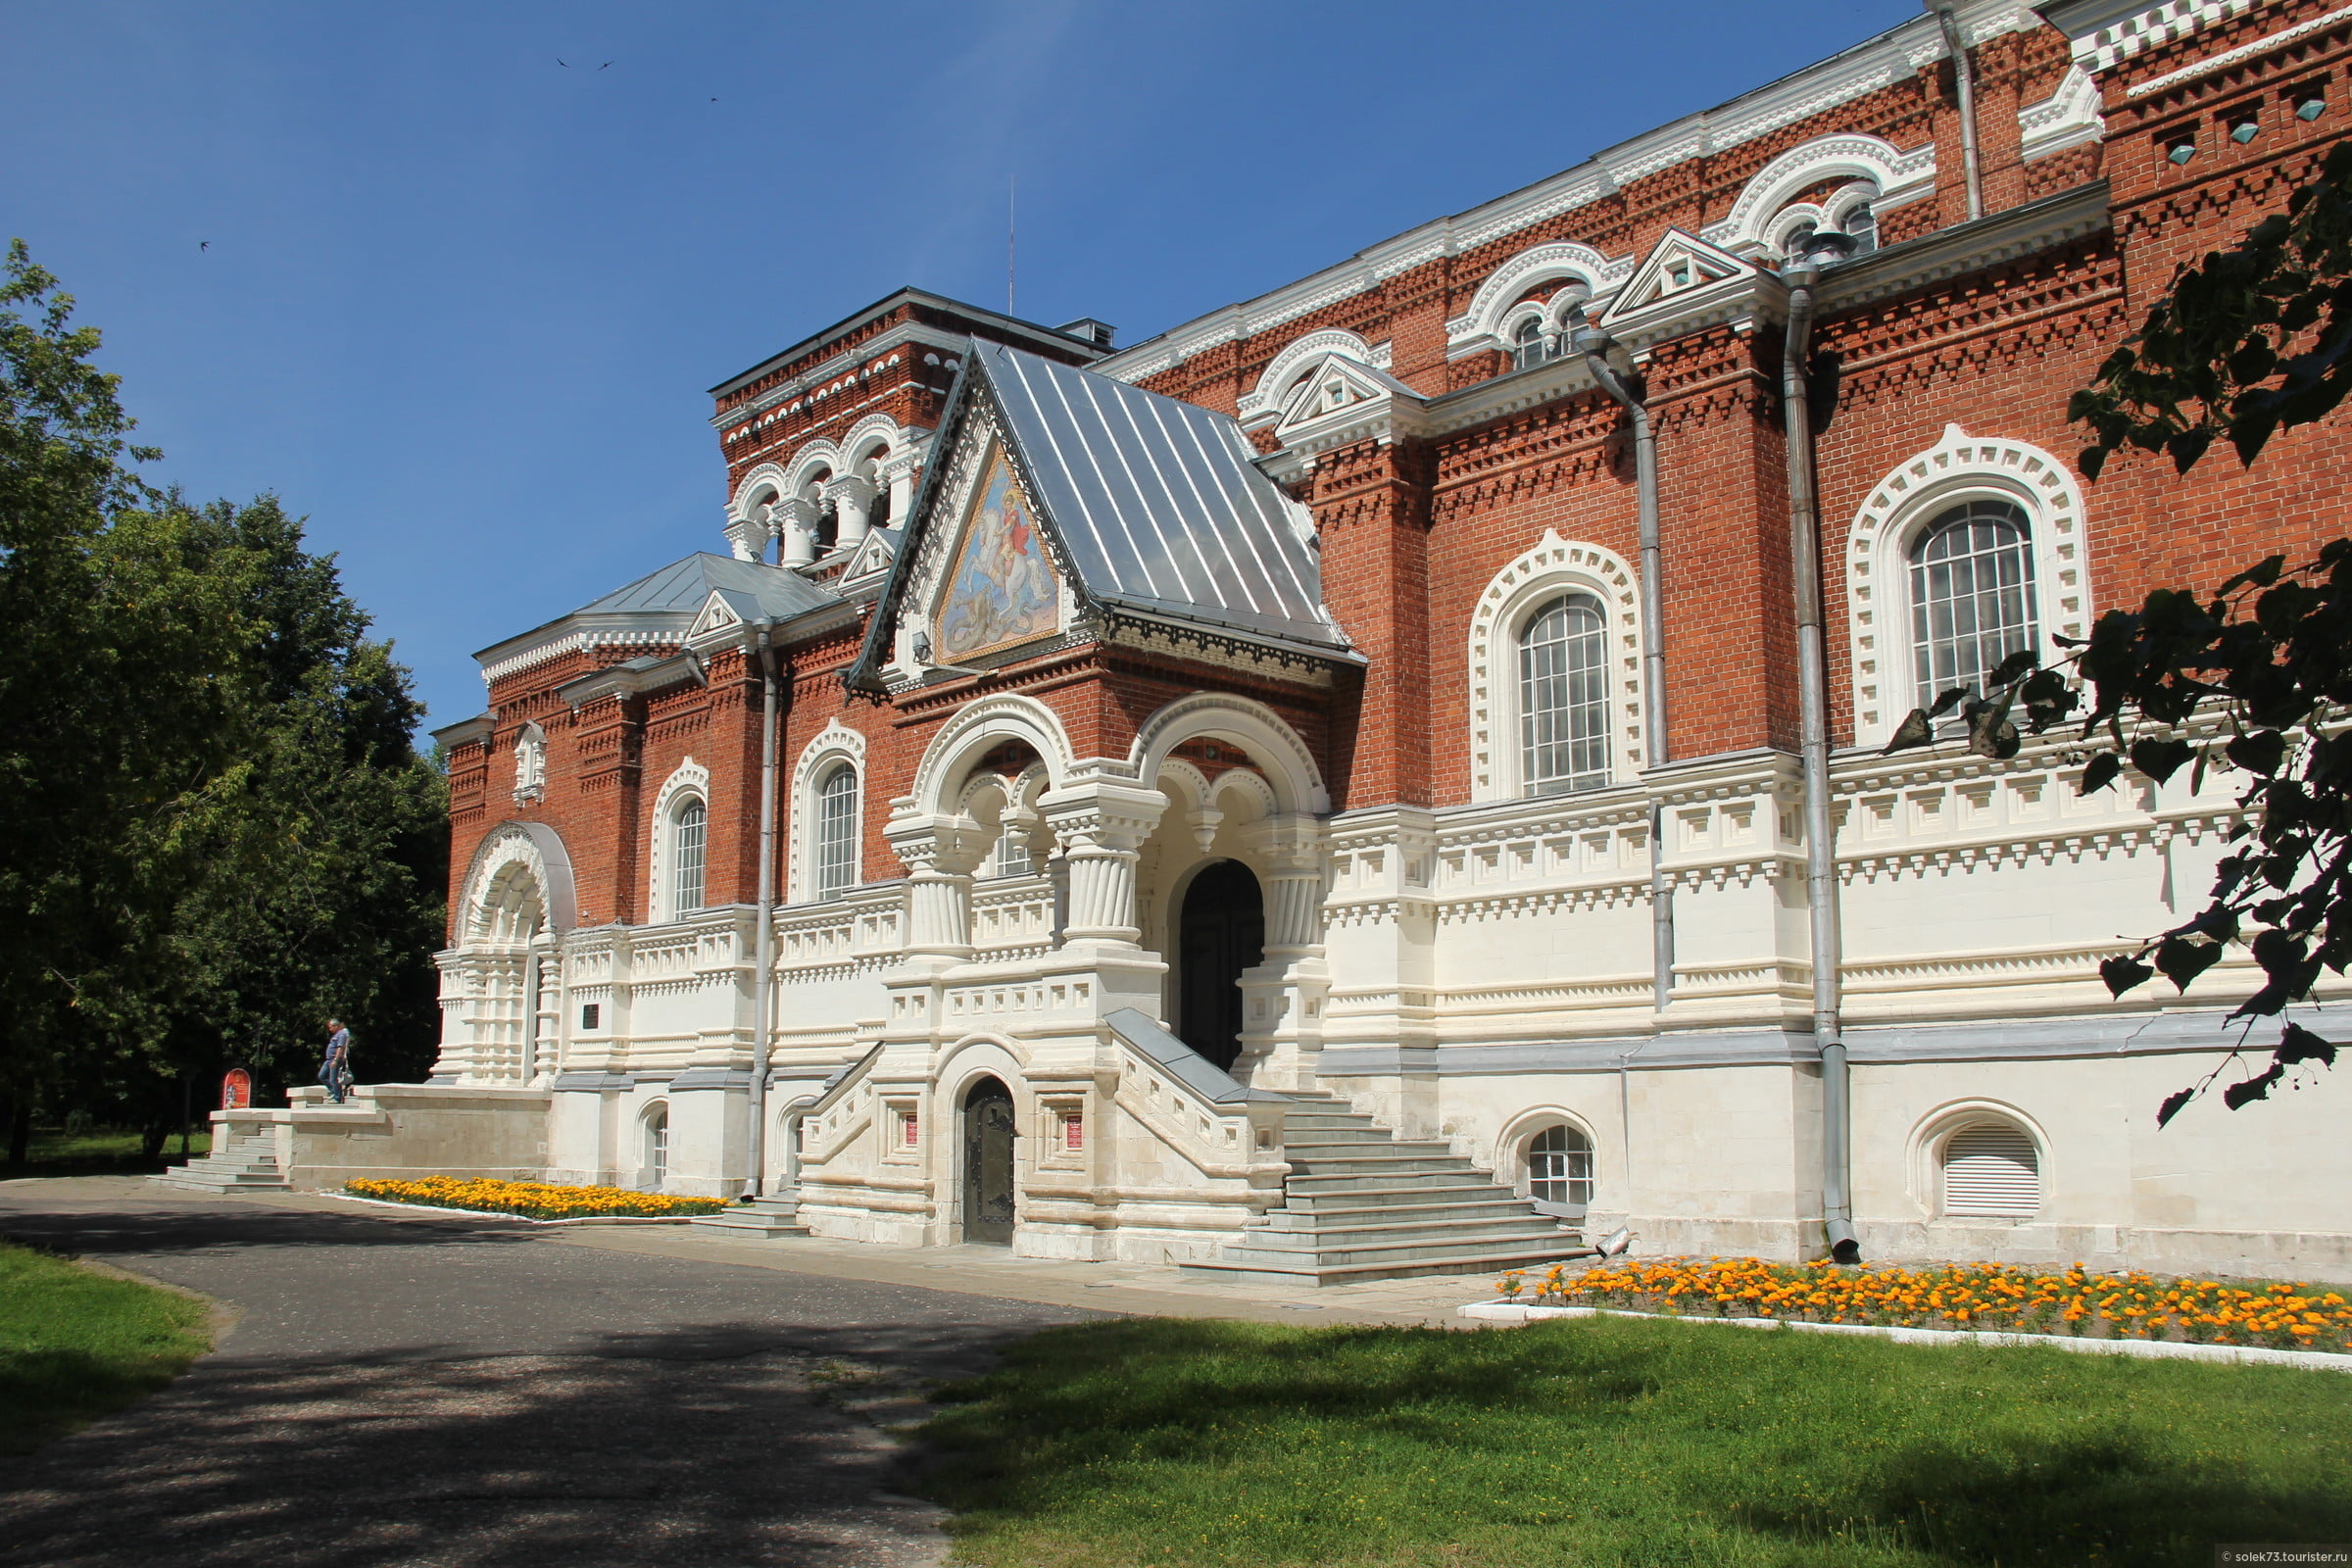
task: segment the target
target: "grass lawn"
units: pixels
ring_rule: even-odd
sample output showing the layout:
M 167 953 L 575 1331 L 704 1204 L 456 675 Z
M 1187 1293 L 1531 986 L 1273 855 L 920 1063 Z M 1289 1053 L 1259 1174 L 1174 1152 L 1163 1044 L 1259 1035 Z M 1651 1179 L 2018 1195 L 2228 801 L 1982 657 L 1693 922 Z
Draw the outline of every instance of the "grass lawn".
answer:
M 26 1164 L 17 1165 L 0 1158 L 0 1180 L 43 1176 L 90 1175 L 154 1172 L 179 1160 L 179 1140 L 176 1133 L 167 1141 L 162 1157 L 151 1161 L 140 1158 L 141 1136 L 136 1129 L 96 1129 L 72 1134 L 55 1128 L 36 1128 L 28 1144 Z M 210 1135 L 200 1124 L 190 1141 L 190 1158 L 204 1157 L 210 1151 Z M 0 1141 L 0 1155 L 5 1153 L 4 1141 Z
M 138 1283 L 111 1278 L 38 1251 L 0 1242 L 0 1453 L 21 1453 L 161 1389 L 209 1347 L 205 1307 L 193 1299 Z
M 1136 1319 L 1054 1330 L 1015 1345 L 1000 1372 L 942 1394 L 953 1406 L 924 1430 L 933 1453 L 924 1489 L 954 1509 L 961 1559 L 998 1568 L 1611 1568 L 1615 1565 L 2156 1565 L 2208 1564 L 2213 1543 L 2352 1541 L 2352 1377 L 2338 1372 L 2136 1361 L 2040 1349 L 1905 1347 L 1866 1340 L 1629 1320 L 1571 1321 L 1478 1333 Z

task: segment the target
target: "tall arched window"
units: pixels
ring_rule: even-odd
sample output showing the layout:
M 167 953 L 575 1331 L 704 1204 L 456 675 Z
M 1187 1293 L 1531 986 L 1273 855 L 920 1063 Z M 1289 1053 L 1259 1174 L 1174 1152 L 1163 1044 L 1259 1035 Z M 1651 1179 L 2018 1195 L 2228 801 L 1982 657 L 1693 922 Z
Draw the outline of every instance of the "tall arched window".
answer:
M 707 808 L 700 799 L 689 798 L 673 814 L 671 831 L 672 845 L 671 915 L 682 915 L 704 906 L 707 828 Z
M 1540 606 L 1523 624 L 1519 637 L 1523 794 L 1549 795 L 1601 787 L 1608 783 L 1608 697 L 1605 612 L 1598 601 L 1586 594 L 1567 594 Z
M 658 1191 L 665 1184 L 668 1167 L 669 1130 L 666 1107 L 658 1105 L 648 1115 L 644 1124 L 644 1163 L 651 1187 Z
M 855 886 L 858 880 L 858 780 L 855 768 L 846 762 L 837 765 L 821 780 L 816 793 L 815 890 L 819 898 L 835 896 Z
M 1569 1217 L 1581 1217 L 1591 1202 L 1593 1186 L 1593 1166 L 1591 1141 L 1580 1128 L 1557 1124 L 1539 1133 L 1529 1144 L 1526 1156 L 1530 1198 L 1538 1202 L 1558 1207 Z
M 1959 504 L 1936 516 L 1912 543 L 1909 551 L 1915 689 L 1918 706 L 1931 707 L 1939 693 L 1956 687 L 1978 690 L 1984 675 L 2010 654 L 2038 642 L 2032 544 L 2028 518 L 2022 508 L 2005 500 L 1979 498 Z

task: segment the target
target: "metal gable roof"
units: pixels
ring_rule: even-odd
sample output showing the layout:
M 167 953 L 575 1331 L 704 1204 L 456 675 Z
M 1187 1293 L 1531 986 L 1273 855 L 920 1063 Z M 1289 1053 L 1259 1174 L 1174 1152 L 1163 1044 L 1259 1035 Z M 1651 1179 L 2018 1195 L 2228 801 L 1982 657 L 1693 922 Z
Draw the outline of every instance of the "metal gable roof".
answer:
M 732 603 L 738 595 L 756 604 L 761 616 L 781 620 L 836 603 L 835 596 L 815 586 L 796 572 L 759 563 L 697 552 L 582 607 L 576 614 L 697 614 L 713 589 L 728 592 Z
M 975 340 L 971 359 L 986 377 L 1040 508 L 1067 551 L 1088 593 L 1107 603 L 1329 649 L 1346 648 L 1346 638 L 1323 611 L 1317 554 L 1293 518 L 1293 505 L 1254 465 L 1255 452 L 1234 421 L 1209 410 L 995 344 Z

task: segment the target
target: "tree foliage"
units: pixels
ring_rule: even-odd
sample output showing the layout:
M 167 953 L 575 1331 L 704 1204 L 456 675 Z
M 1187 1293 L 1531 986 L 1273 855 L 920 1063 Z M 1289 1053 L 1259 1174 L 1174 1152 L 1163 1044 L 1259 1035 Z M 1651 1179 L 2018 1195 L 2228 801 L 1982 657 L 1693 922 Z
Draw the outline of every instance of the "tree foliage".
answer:
M 2183 474 L 2219 440 L 2228 440 L 2243 465 L 2252 464 L 2277 432 L 2325 417 L 2352 391 L 2352 140 L 2334 145 L 2310 181 L 2292 194 L 2285 211 L 2257 222 L 2235 249 L 2212 253 L 2180 274 L 2133 334 L 2103 364 L 2092 385 L 2073 395 L 2067 416 L 2089 426 L 2094 438 L 2079 461 L 2084 474 L 2095 480 L 2114 452 L 2127 446 L 2167 455 Z
M 2081 713 L 2080 738 L 2090 743 L 2079 788 L 2084 794 L 2113 786 L 2128 767 L 2163 785 L 2187 768 L 2193 790 L 2212 769 L 2243 775 L 2239 817 L 2202 910 L 2101 964 L 2107 989 L 2118 997 L 2162 975 L 2180 991 L 2243 943 L 2265 978 L 2230 1013 L 2232 1019 L 2276 1018 L 2352 961 L 2352 540 L 2337 540 L 2297 565 L 2275 554 L 2208 593 L 2158 588 L 2136 610 L 2101 615 L 2085 640 L 2046 664 L 2034 647 L 2015 652 L 1977 688 L 1950 690 L 1901 723 L 1886 752 L 1936 744 L 1938 720 L 1956 712 L 1970 752 L 2001 760 Z M 2080 465 L 2094 481 L 2118 449 L 2167 454 L 2184 474 L 2222 438 L 2250 466 L 2278 432 L 2326 417 L 2352 389 L 2352 141 L 2336 145 L 2283 212 L 2260 221 L 2238 246 L 2189 267 L 2068 409 L 2094 436 Z M 2284 1019 L 2268 1064 L 2223 1091 L 2231 1109 L 2262 1099 L 2302 1064 L 2333 1065 L 2337 1045 Z M 2212 1085 L 2220 1071 L 2168 1097 L 2158 1111 L 2161 1126 Z
M 153 1126 L 177 1114 L 172 1077 L 248 1058 L 270 1069 L 329 1011 L 348 1011 L 383 1050 L 374 1066 L 411 1069 L 431 1032 L 430 950 L 438 945 L 446 846 L 439 771 L 412 747 L 419 710 L 387 645 L 367 639 L 368 619 L 273 500 L 197 508 L 141 482 L 132 466 L 158 455 L 132 444 L 116 378 L 92 365 L 99 334 L 72 323 L 73 302 L 15 243 L 0 278 L 0 779 L 18 830 L 0 836 L 1 1068 L 21 1110 L 27 1091 L 137 1111 Z

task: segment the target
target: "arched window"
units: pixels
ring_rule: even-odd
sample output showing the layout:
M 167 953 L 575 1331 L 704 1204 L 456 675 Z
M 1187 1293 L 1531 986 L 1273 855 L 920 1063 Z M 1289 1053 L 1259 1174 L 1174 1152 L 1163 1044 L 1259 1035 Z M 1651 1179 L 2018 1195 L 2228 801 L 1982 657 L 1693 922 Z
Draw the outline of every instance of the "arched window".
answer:
M 1526 1159 L 1530 1199 L 1569 1217 L 1582 1217 L 1591 1202 L 1593 1186 L 1593 1166 L 1591 1141 L 1581 1129 L 1565 1125 L 1554 1125 L 1539 1133 L 1527 1146 Z
M 1910 545 L 1910 571 L 1915 690 L 1919 707 L 1931 707 L 1939 693 L 1957 687 L 1979 690 L 1984 675 L 2010 654 L 2038 642 L 2030 522 L 2021 507 L 2005 500 L 1979 498 L 1956 505 L 1936 516 Z
M 1516 368 L 1523 368 L 1544 363 L 1553 357 L 1546 339 L 1542 318 L 1530 318 L 1520 324 L 1514 335 L 1513 356 Z
M 1867 254 L 1876 250 L 1880 242 L 1878 222 L 1873 205 L 1868 199 L 1856 204 L 1845 213 L 1842 221 L 1843 231 L 1855 241 L 1855 255 Z
M 1587 594 L 1566 594 L 1543 604 L 1526 619 L 1519 634 L 1520 718 L 1524 795 L 1550 795 L 1602 787 L 1608 782 L 1608 705 L 1606 617 L 1599 602 Z
M 707 809 L 700 798 L 689 798 L 673 813 L 671 827 L 671 915 L 682 915 L 704 906 L 707 828 Z
M 819 898 L 833 897 L 855 886 L 858 880 L 858 780 L 855 768 L 845 761 L 832 768 L 821 781 L 816 792 L 816 829 L 814 837 L 815 892 Z
M 2038 1152 L 2032 1136 L 2011 1122 L 1985 1119 L 1961 1126 L 1946 1137 L 1938 1156 L 1942 1212 L 1948 1215 L 2016 1218 L 2033 1216 L 2042 1206 Z
M 644 1123 L 644 1164 L 651 1187 L 657 1191 L 665 1184 L 668 1168 L 669 1129 L 666 1107 L 658 1105 L 647 1116 Z
M 994 874 L 1001 876 L 1025 875 L 1034 869 L 1027 826 L 1014 812 L 1007 811 L 1004 818 L 994 856 Z

